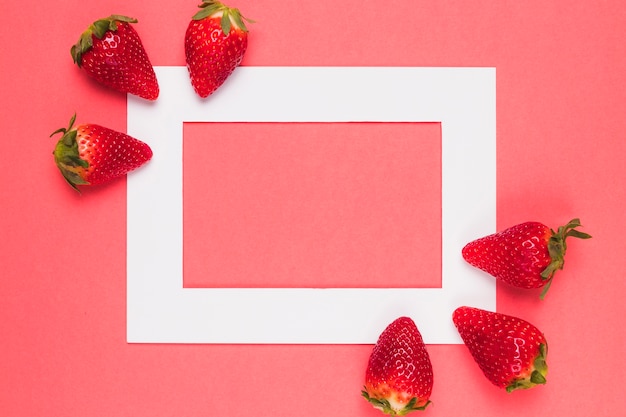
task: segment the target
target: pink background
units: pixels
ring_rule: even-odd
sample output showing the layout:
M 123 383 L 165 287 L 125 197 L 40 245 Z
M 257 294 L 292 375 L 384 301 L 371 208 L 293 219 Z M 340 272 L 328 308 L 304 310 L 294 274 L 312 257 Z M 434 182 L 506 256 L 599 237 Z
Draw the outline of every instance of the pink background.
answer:
M 497 228 L 528 220 L 538 220 L 555 227 L 579 216 L 593 240 L 570 242 L 565 271 L 560 271 L 545 302 L 538 301 L 538 293 L 498 286 L 498 311 L 525 317 L 543 330 L 550 343 L 548 385 L 508 395 L 487 383 L 463 346 L 428 346 L 435 374 L 434 405 L 425 412 L 433 416 L 498 416 L 516 410 L 530 415 L 621 416 L 625 407 L 621 386 L 624 369 L 623 351 L 625 246 L 621 229 L 625 219 L 626 91 L 623 84 L 626 71 L 626 10 L 619 1 L 540 2 L 446 1 L 397 1 L 367 4 L 352 0 L 306 2 L 238 0 L 232 4 L 259 23 L 251 25 L 250 45 L 243 65 L 490 66 L 497 67 Z M 125 277 L 126 180 L 77 194 L 66 185 L 53 165 L 51 132 L 65 125 L 75 110 L 80 122 L 95 122 L 124 132 L 126 124 L 125 96 L 101 88 L 84 77 L 72 63 L 68 49 L 92 20 L 114 13 L 138 17 L 137 27 L 154 65 L 184 65 L 182 42 L 187 22 L 196 9 L 196 2 L 105 1 L 94 4 L 72 0 L 27 6 L 9 2 L 0 16 L 3 32 L 1 99 L 3 103 L 0 196 L 2 201 L 0 263 L 3 288 L 0 293 L 0 414 L 4 416 L 175 416 L 334 416 L 338 414 L 363 417 L 380 415 L 358 395 L 371 346 L 130 345 L 126 343 Z

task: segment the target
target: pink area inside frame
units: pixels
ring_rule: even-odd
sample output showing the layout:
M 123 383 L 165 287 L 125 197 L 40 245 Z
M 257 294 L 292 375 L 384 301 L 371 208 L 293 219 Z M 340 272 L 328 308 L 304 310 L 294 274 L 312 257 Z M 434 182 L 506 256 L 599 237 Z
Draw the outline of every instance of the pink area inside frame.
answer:
M 441 123 L 185 123 L 183 130 L 183 279 L 185 288 L 272 287 L 368 288 L 415 287 L 436 288 L 441 286 Z

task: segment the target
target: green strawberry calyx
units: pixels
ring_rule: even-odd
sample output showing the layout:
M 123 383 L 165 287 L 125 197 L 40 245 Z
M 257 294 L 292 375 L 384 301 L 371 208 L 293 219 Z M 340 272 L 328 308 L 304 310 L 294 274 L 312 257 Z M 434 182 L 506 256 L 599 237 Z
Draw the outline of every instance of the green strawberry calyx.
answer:
M 221 13 L 220 23 L 222 31 L 225 35 L 229 34 L 233 25 L 244 32 L 248 32 L 248 30 L 245 22 L 254 23 L 252 19 L 245 18 L 237 8 L 231 8 L 216 0 L 202 0 L 204 1 L 197 6 L 202 9 L 196 13 L 192 18 L 194 20 L 201 20 Z
M 121 15 L 114 15 L 97 20 L 90 25 L 81 35 L 76 44 L 72 46 L 70 52 L 72 56 L 74 63 L 81 67 L 83 54 L 87 52 L 93 45 L 93 36 L 101 40 L 108 31 L 116 31 L 118 27 L 118 22 L 131 23 L 138 23 L 137 19 Z
M 403 408 L 399 410 L 395 409 L 387 399 L 383 399 L 371 397 L 368 392 L 365 388 L 361 391 L 361 395 L 376 408 L 380 410 L 385 414 L 392 415 L 403 416 L 413 411 L 421 411 L 425 410 L 428 405 L 432 403 L 429 399 L 425 404 L 420 406 L 416 406 L 418 399 L 417 397 L 413 397 Z
M 81 176 L 80 171 L 89 167 L 89 162 L 79 157 L 77 137 L 77 131 L 74 127 L 76 117 L 75 113 L 70 120 L 68 128 L 60 128 L 53 132 L 50 137 L 60 133 L 64 134 L 58 142 L 53 152 L 55 162 L 62 174 L 64 178 L 72 188 L 79 192 L 77 185 L 87 185 L 90 183 Z
M 573 237 L 583 239 L 588 239 L 592 236 L 588 234 L 575 229 L 581 225 L 580 220 L 576 218 L 570 221 L 565 225 L 558 228 L 556 232 L 551 229 L 551 235 L 548 242 L 548 251 L 552 261 L 542 272 L 541 275 L 542 279 L 547 282 L 540 296 L 541 300 L 544 298 L 551 284 L 553 277 L 557 270 L 563 269 L 564 263 L 564 257 L 567 249 L 566 240 L 567 237 Z
M 546 361 L 547 353 L 547 344 L 543 343 L 539 345 L 539 352 L 532 365 L 531 371 L 527 376 L 515 379 L 506 387 L 506 391 L 510 393 L 511 392 L 518 389 L 526 389 L 531 388 L 537 385 L 546 384 L 546 376 L 548 369 Z

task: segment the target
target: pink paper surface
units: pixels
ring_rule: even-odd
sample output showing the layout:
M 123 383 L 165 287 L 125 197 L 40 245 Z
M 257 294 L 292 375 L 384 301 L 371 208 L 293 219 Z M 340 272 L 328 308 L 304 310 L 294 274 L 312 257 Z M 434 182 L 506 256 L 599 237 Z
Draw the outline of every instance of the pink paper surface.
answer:
M 441 127 L 438 123 L 188 123 L 184 126 L 184 282 L 186 287 L 441 287 Z
M 539 220 L 555 228 L 577 216 L 594 239 L 570 242 L 564 271 L 560 271 L 545 301 L 539 302 L 538 293 L 498 286 L 498 310 L 533 321 L 546 335 L 550 345 L 548 385 L 508 395 L 486 381 L 463 346 L 428 345 L 435 373 L 434 406 L 424 413 L 434 416 L 525 414 L 529 415 L 620 416 L 626 407 L 620 384 L 624 370 L 623 352 L 625 246 L 620 226 L 624 223 L 626 102 L 624 94 L 626 11 L 620 2 L 524 2 L 460 1 L 367 3 L 350 0 L 306 2 L 240 0 L 233 4 L 255 21 L 243 65 L 342 66 L 492 66 L 497 68 L 498 229 L 524 220 Z M 24 4 L 6 3 L 0 22 L 4 25 L 1 86 L 3 146 L 0 154 L 1 242 L 0 341 L 0 414 L 8 416 L 62 415 L 67 416 L 289 416 L 379 416 L 359 395 L 371 346 L 207 345 L 133 345 L 125 343 L 126 180 L 77 194 L 66 185 L 54 166 L 51 154 L 55 141 L 47 137 L 77 112 L 79 122 L 95 122 L 123 132 L 126 126 L 126 96 L 104 89 L 84 77 L 72 63 L 68 50 L 91 21 L 115 13 L 139 17 L 137 27 L 154 65 L 184 65 L 182 42 L 187 23 L 197 3 L 118 1 L 91 4 L 70 0 L 60 3 L 41 3 L 26 10 Z

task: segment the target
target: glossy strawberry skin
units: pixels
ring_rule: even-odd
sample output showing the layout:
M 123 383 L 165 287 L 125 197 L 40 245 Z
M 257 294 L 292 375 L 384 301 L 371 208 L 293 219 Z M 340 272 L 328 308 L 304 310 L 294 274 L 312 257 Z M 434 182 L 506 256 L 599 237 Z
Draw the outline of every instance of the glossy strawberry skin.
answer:
M 95 124 L 84 124 L 74 127 L 75 116 L 71 119 L 69 127 L 57 130 L 51 136 L 57 133 L 63 133 L 53 152 L 56 164 L 66 180 L 74 189 L 78 190 L 77 185 L 96 185 L 106 183 L 123 176 L 145 164 L 151 159 L 153 154 L 151 148 L 145 143 L 126 134 Z
M 546 280 L 541 277 L 541 273 L 551 262 L 547 244 L 552 233 L 548 227 L 538 222 L 526 222 L 469 243 L 462 250 L 462 255 L 468 263 L 514 286 L 525 288 L 539 288 L 546 284 Z
M 532 221 L 515 225 L 500 232 L 483 237 L 468 243 L 462 250 L 462 256 L 470 264 L 511 285 L 526 289 L 546 287 L 541 296 L 543 298 L 556 271 L 563 268 L 566 249 L 566 238 L 570 236 L 585 239 L 592 237 L 575 229 L 580 225 L 579 219 L 573 219 L 567 224 L 558 228 L 557 233 L 542 223 Z
M 547 363 L 546 365 L 547 345 L 545 337 L 535 326 L 522 319 L 512 316 L 471 307 L 464 306 L 456 309 L 453 314 L 453 321 L 460 335 L 475 361 L 488 379 L 497 387 L 505 389 L 509 392 L 519 389 L 531 388 L 537 385 L 546 383 Z
M 95 21 L 81 36 L 78 42 L 70 50 L 75 63 L 88 75 L 103 85 L 124 93 L 129 93 L 150 100 L 157 100 L 159 93 L 159 87 L 155 72 L 138 34 L 132 26 L 137 20 L 123 16 L 113 15 L 108 18 Z
M 200 97 L 205 98 L 214 93 L 226 80 L 241 63 L 248 46 L 248 31 L 243 18 L 238 10 L 229 8 L 218 1 L 205 0 L 200 6 L 203 10 L 197 13 L 189 23 L 185 36 L 185 49 L 186 61 L 193 88 Z
M 429 398 L 433 387 L 433 372 L 429 356 L 420 333 L 412 319 L 408 317 L 400 317 L 390 324 L 381 334 L 369 358 L 364 387 L 362 394 L 373 406 L 390 415 L 404 415 L 415 410 L 423 410 L 430 402 Z

